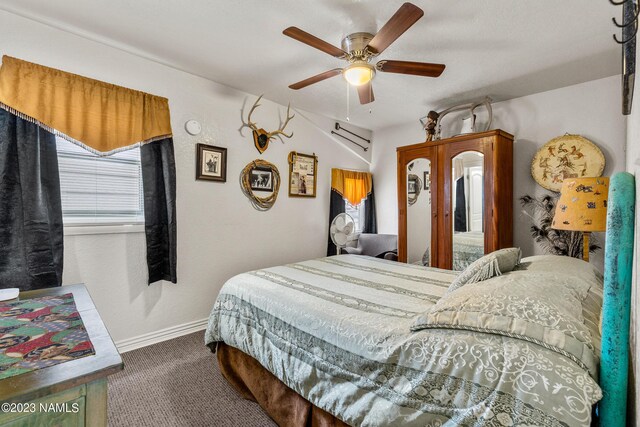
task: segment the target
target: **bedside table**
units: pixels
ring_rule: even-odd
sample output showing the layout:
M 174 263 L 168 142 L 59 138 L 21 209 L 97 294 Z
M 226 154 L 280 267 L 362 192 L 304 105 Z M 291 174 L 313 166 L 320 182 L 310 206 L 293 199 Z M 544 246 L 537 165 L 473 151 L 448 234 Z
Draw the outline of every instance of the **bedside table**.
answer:
M 0 380 L 0 426 L 107 426 L 107 376 L 122 370 L 124 366 L 121 357 L 101 319 L 85 286 L 79 284 L 39 290 L 21 292 L 18 299 L 22 300 L 52 295 L 73 294 L 76 306 L 95 350 L 95 354 Z M 3 408 L 8 403 L 11 409 Z

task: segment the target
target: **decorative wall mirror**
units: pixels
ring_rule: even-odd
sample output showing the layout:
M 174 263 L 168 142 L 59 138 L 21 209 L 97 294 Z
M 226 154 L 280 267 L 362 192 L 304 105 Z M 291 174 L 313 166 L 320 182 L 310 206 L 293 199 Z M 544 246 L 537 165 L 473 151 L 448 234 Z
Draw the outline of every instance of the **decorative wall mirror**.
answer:
M 484 225 L 484 154 L 473 151 L 466 151 L 455 156 L 452 160 L 452 171 L 451 196 L 453 237 L 452 241 L 453 261 L 452 269 L 460 271 L 465 269 L 470 264 L 483 256 L 485 248 Z
M 431 233 L 432 229 L 431 224 L 431 199 L 428 192 L 424 192 L 421 197 L 419 197 L 424 184 L 420 176 L 429 176 L 431 169 L 431 160 L 424 158 L 419 158 L 411 162 L 411 173 L 407 173 L 407 262 L 423 265 L 431 266 L 431 247 L 432 237 Z

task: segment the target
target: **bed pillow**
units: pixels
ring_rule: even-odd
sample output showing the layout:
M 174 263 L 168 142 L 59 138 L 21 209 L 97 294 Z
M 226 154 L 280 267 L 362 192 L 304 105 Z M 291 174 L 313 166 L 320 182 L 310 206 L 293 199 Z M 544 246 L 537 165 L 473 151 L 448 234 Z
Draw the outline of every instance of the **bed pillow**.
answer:
M 477 283 L 469 284 L 447 294 L 425 312 L 415 318 L 410 330 L 437 329 L 466 330 L 504 336 L 532 342 L 543 346 L 573 360 L 596 377 L 598 357 L 597 343 L 598 339 L 586 325 L 583 316 L 583 299 L 573 290 L 576 286 L 566 286 L 564 282 L 582 280 L 568 275 L 560 276 L 555 273 L 537 271 L 533 272 L 513 271 L 514 272 Z
M 495 251 L 480 258 L 469 265 L 452 283 L 448 289 L 447 293 L 451 292 L 467 284 L 474 283 L 492 278 L 513 270 L 520 262 L 521 254 L 520 248 L 508 248 Z
M 604 279 L 602 273 L 595 267 L 591 264 L 580 259 L 566 256 L 550 255 L 540 255 L 523 258 L 515 270 L 521 271 L 534 272 L 538 272 L 542 271 L 555 274 L 559 277 L 566 275 L 581 279 L 578 281 L 572 280 L 564 281 L 564 285 L 573 287 L 583 300 L 583 315 L 585 323 L 597 340 L 597 347 L 599 347 L 599 341 L 601 333 L 602 310 Z
M 602 288 L 604 281 L 602 273 L 591 264 L 580 259 L 566 256 L 552 255 L 537 255 L 523 258 L 515 270 L 532 271 L 542 271 L 563 274 L 570 274 L 579 277 L 589 286 L 596 285 Z

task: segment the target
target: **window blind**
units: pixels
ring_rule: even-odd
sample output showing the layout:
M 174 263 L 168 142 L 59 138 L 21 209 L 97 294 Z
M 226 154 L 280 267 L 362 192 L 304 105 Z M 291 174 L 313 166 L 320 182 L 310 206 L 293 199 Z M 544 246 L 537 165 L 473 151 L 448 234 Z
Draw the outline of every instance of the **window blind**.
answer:
M 121 224 L 144 223 L 143 196 L 140 154 L 139 148 L 128 150 L 105 157 L 99 157 L 84 149 L 61 138 L 57 138 L 57 144 L 63 217 L 64 224 Z

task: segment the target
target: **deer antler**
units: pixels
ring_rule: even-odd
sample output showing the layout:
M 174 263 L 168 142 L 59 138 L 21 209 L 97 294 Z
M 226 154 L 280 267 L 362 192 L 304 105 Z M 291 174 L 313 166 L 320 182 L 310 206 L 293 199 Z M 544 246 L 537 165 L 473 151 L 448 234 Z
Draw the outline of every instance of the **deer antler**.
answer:
M 284 131 L 290 120 L 295 117 L 295 114 L 290 116 L 290 104 L 288 105 L 287 112 L 287 117 L 282 126 L 278 130 L 271 132 L 267 132 L 259 128 L 255 123 L 251 121 L 251 116 L 255 109 L 260 105 L 259 103 L 263 96 L 261 95 L 255 102 L 248 113 L 247 122 L 244 121 L 244 115 L 242 115 L 242 119 L 243 125 L 252 129 L 254 133 L 254 137 L 258 134 L 262 139 L 266 136 L 269 140 L 274 138 L 277 135 L 281 135 L 290 139 L 293 135 L 293 131 L 291 134 L 286 134 Z
M 287 110 L 287 117 L 285 121 L 281 127 L 277 130 L 272 132 L 267 133 L 267 135 L 270 139 L 276 136 L 277 135 L 282 135 L 288 138 L 290 138 L 293 136 L 293 132 L 289 134 L 284 133 L 284 129 L 285 129 L 289 121 L 294 117 L 295 117 L 295 114 L 290 116 L 289 114 L 290 112 L 290 105 L 289 103 Z
M 244 117 L 242 117 L 243 123 L 243 125 L 248 127 L 254 131 L 257 131 L 258 129 L 257 125 L 255 123 L 251 122 L 251 116 L 254 110 L 259 106 L 260 106 L 259 102 L 261 99 L 263 95 L 261 95 L 255 102 L 248 114 L 247 123 L 244 122 Z

